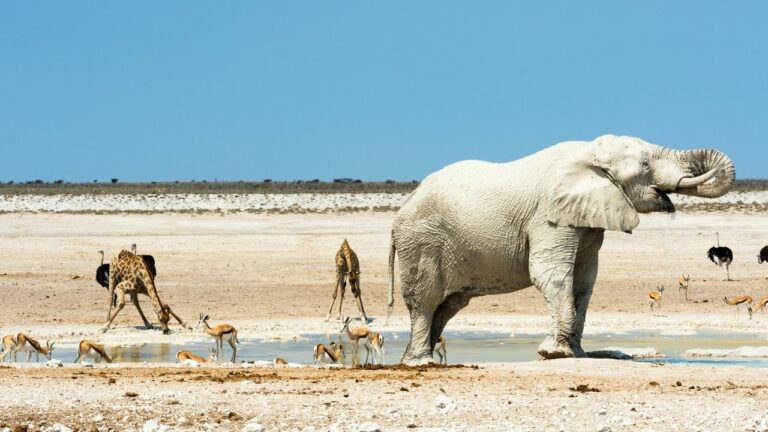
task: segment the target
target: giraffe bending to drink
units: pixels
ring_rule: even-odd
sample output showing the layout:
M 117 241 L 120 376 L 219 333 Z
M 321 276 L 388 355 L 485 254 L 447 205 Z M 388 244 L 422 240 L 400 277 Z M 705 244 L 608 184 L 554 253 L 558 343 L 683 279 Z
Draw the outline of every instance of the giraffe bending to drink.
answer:
M 188 328 L 187 324 L 171 311 L 170 307 L 162 303 L 159 298 L 155 286 L 154 279 L 143 258 L 123 249 L 117 256 L 112 259 L 109 275 L 109 299 L 108 320 L 101 332 L 107 332 L 115 318 L 125 305 L 125 298 L 126 294 L 134 296 L 140 294 L 146 295 L 150 298 L 153 308 L 159 319 L 164 333 L 169 334 L 168 321 L 172 315 L 183 327 Z M 113 295 L 117 296 L 116 311 L 112 312 L 113 305 L 112 300 Z
M 362 319 L 367 323 L 368 319 L 362 302 L 359 279 L 360 271 L 359 261 L 357 255 L 351 248 L 347 240 L 345 239 L 335 257 L 336 267 L 336 286 L 334 287 L 333 300 L 327 316 L 327 320 L 331 317 L 332 311 L 338 295 L 340 293 L 338 312 L 338 319 L 341 320 L 342 308 L 346 284 L 349 283 Z

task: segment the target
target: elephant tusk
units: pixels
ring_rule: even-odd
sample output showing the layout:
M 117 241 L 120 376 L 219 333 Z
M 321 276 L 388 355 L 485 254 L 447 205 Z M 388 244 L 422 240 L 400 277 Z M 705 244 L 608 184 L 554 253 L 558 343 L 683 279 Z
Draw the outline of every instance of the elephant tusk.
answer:
M 700 185 L 706 182 L 716 175 L 720 168 L 721 167 L 717 166 L 706 173 L 696 177 L 690 178 L 691 177 L 682 178 L 678 184 L 678 188 L 686 188 L 695 187 Z

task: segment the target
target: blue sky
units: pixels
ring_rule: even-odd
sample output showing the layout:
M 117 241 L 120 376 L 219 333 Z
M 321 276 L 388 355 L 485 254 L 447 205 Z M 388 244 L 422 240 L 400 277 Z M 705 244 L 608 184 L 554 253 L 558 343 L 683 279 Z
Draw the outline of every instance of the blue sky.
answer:
M 590 139 L 605 133 L 633 135 L 674 148 L 718 147 L 735 160 L 738 178 L 766 178 L 768 123 L 768 2 L 749 1 L 535 2 L 490 1 L 342 2 L 312 1 L 222 2 L 183 1 L 85 2 L 0 2 L 0 180 L 87 181 L 117 177 L 122 181 L 299 179 L 349 177 L 370 180 L 416 180 L 449 163 L 463 159 L 512 160 L 563 140 Z

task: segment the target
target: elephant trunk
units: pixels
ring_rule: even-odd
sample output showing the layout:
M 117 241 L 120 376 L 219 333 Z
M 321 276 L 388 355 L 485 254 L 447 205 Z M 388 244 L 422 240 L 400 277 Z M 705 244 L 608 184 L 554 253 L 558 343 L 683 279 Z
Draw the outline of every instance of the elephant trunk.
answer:
M 719 197 L 728 192 L 735 179 L 735 166 L 729 157 L 720 151 L 709 149 L 699 149 L 683 151 L 672 151 L 672 157 L 681 174 L 673 188 L 669 192 L 709 198 Z

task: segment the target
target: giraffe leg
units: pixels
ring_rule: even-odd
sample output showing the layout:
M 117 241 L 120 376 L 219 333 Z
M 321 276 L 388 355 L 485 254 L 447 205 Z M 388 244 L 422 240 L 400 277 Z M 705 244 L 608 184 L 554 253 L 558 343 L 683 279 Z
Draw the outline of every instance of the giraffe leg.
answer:
M 133 303 L 140 315 L 146 329 L 154 329 L 153 325 L 149 322 L 143 313 L 142 309 L 141 309 L 138 297 L 139 296 L 135 293 L 131 293 L 130 295 L 132 303 Z
M 340 294 L 339 298 L 338 315 L 338 319 L 341 320 L 342 318 L 342 306 L 344 298 L 346 285 L 346 281 L 342 278 L 341 282 L 339 286 L 339 290 Z
M 333 300 L 326 318 L 326 320 L 330 320 L 334 306 L 336 301 L 339 288 L 344 282 L 344 278 L 343 273 L 338 272 L 337 270 L 337 275 L 336 282 L 333 293 Z
M 131 285 L 126 281 L 120 283 L 115 287 L 115 292 L 118 297 L 118 303 L 116 309 L 113 314 L 109 317 L 108 321 L 102 329 L 101 328 L 102 333 L 108 331 L 113 321 L 120 311 L 124 308 L 125 304 L 125 297 L 126 293 L 125 291 L 125 287 Z
M 181 326 L 187 329 L 190 329 L 191 331 L 191 327 L 187 325 L 188 324 L 184 321 L 176 314 L 169 308 L 169 312 L 171 316 L 172 316 L 178 321 Z
M 359 285 L 359 279 L 354 279 L 356 280 L 351 281 L 350 286 L 356 302 L 358 309 L 361 314 L 361 318 L 364 323 L 368 324 L 368 319 L 362 302 L 361 293 Z

